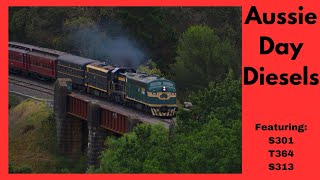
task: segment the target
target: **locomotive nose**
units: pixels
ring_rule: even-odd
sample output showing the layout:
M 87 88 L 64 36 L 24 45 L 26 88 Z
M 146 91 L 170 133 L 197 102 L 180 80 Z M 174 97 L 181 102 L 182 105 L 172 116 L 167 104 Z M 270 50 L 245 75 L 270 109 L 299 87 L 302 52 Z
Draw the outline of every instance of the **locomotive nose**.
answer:
M 160 95 L 160 98 L 167 98 L 168 97 L 166 93 L 165 95 L 164 93 Z
M 167 112 L 168 111 L 168 107 L 166 106 L 162 106 L 164 107 L 160 107 L 160 112 Z

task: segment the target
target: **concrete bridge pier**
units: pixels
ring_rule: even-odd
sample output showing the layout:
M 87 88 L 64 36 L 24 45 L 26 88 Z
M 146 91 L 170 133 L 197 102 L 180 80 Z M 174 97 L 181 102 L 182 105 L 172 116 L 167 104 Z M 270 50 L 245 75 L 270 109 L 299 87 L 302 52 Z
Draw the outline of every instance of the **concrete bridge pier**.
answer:
M 98 168 L 100 164 L 99 163 L 99 158 L 101 154 L 101 152 L 105 147 L 104 142 L 105 144 L 105 140 L 108 135 L 109 134 L 107 130 L 100 127 L 100 121 L 99 123 L 101 111 L 100 107 L 95 101 L 91 101 L 88 106 L 88 147 L 87 151 L 88 163 L 88 167 L 91 167 Z
M 62 154 L 71 154 L 71 153 L 76 150 L 72 150 L 73 139 L 75 139 L 73 135 L 77 136 L 75 131 L 77 126 L 74 127 L 73 125 L 76 125 L 75 121 L 70 118 L 70 121 L 67 112 L 67 94 L 71 93 L 71 89 L 68 87 L 72 85 L 71 79 L 58 79 L 55 84 L 54 92 L 54 115 L 56 123 L 57 133 L 57 140 L 58 152 Z
M 83 143 L 83 134 L 82 130 L 83 122 L 76 117 L 68 115 L 67 110 L 67 95 L 71 93 L 72 89 L 71 90 L 72 83 L 71 79 L 67 78 L 61 78 L 56 81 L 54 91 L 54 115 L 56 123 L 57 133 L 57 139 L 58 153 L 66 155 L 80 155 Z

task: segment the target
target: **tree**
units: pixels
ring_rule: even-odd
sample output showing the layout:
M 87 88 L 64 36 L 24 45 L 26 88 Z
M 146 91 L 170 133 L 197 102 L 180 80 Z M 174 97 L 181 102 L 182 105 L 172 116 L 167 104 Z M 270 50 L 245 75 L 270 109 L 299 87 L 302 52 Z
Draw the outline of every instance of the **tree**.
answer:
M 191 112 L 192 115 L 197 117 L 198 120 L 201 121 L 203 117 L 213 116 L 213 117 L 223 121 L 226 126 L 229 126 L 233 121 L 241 119 L 241 81 L 237 79 L 234 79 L 234 75 L 232 70 L 230 69 L 225 78 L 222 82 L 210 82 L 208 87 L 203 90 L 199 91 L 195 93 L 190 98 L 193 105 Z M 202 124 L 207 122 L 203 121 Z M 202 115 L 198 117 L 197 115 Z
M 235 50 L 234 46 L 230 40 L 222 40 L 215 34 L 214 30 L 207 26 L 191 26 L 186 32 L 182 34 L 178 44 L 177 51 L 176 63 L 174 67 L 175 76 L 175 80 L 180 91 L 179 93 L 183 93 L 187 91 L 197 90 L 206 87 L 210 81 L 220 81 L 224 78 L 223 75 L 227 72 L 228 68 L 236 69 L 238 71 L 241 63 L 240 58 Z
M 174 151 L 176 155 L 175 159 L 176 159 L 177 164 L 174 166 L 179 168 L 174 171 L 179 172 L 186 172 L 201 173 L 205 172 L 216 173 L 230 173 L 241 172 L 241 84 L 240 80 L 234 79 L 233 71 L 231 69 L 222 82 L 209 83 L 209 87 L 192 94 L 190 98 L 193 104 L 190 110 L 186 111 L 182 109 L 177 113 L 177 126 L 175 129 L 175 136 Z
M 117 17 L 118 17 L 124 26 L 124 27 L 128 29 L 130 34 L 137 39 L 140 43 L 144 45 L 146 51 L 150 58 L 152 58 L 157 65 L 161 72 L 165 74 L 168 73 L 170 64 L 174 64 L 175 51 L 177 39 L 176 31 L 174 29 L 171 25 L 167 23 L 167 19 L 173 17 L 168 17 L 168 11 L 170 11 L 170 8 L 146 7 L 133 8 L 119 8 Z
M 31 168 L 26 166 L 20 167 L 15 167 L 11 164 L 13 163 L 9 163 L 9 173 L 24 174 L 28 174 L 32 173 L 32 169 Z
M 224 127 L 222 121 L 212 117 L 207 117 L 207 123 L 202 126 L 201 128 L 193 130 L 192 132 L 181 134 L 177 134 L 176 138 L 176 142 L 174 143 L 175 165 L 175 172 L 180 173 L 237 173 L 241 172 L 241 127 L 236 122 L 231 128 Z
M 144 124 L 138 126 L 130 133 L 124 135 L 124 136 L 117 139 L 113 138 L 109 138 L 106 142 L 107 149 L 102 153 L 101 160 L 101 167 L 96 172 L 121 173 L 160 173 L 169 172 L 172 161 L 173 160 L 169 140 L 168 132 L 163 126 L 157 125 L 153 126 Z
M 157 67 L 156 63 L 154 62 L 150 59 L 146 64 L 147 65 L 142 65 L 138 67 L 137 71 L 143 73 L 151 75 L 157 75 L 161 77 L 163 77 L 163 75 L 159 69 Z

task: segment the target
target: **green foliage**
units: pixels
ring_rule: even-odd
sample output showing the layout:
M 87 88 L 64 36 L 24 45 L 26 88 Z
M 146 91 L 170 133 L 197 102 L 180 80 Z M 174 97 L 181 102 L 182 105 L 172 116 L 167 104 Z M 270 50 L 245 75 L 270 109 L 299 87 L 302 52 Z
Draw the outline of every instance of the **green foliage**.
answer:
M 9 163 L 9 173 L 24 174 L 30 174 L 32 171 L 32 169 L 28 167 L 24 166 L 26 167 L 15 167 L 11 164 L 13 163 Z
M 74 17 L 76 18 L 68 19 L 64 22 L 64 28 L 69 31 L 75 31 L 79 29 L 86 28 L 90 28 L 94 27 L 94 23 L 92 19 L 85 17 Z
M 177 167 L 181 167 L 180 172 L 208 172 L 215 173 L 219 172 L 230 173 L 241 172 L 241 81 L 233 78 L 233 71 L 231 69 L 223 81 L 218 83 L 210 83 L 207 88 L 191 95 L 190 98 L 193 105 L 189 111 L 180 110 L 177 115 L 177 126 L 175 130 L 177 144 L 176 142 L 175 152 L 179 152 L 177 159 L 184 158 L 184 161 Z
M 52 154 L 55 150 L 55 129 L 54 122 L 52 119 L 52 111 L 43 103 L 31 100 L 26 100 L 21 103 L 15 107 L 10 109 L 9 116 L 9 159 L 12 164 L 17 168 L 27 167 L 31 168 L 33 173 L 42 172 L 50 172 L 54 169 L 57 164 Z
M 67 19 L 64 23 L 63 30 L 64 35 L 65 33 L 65 38 L 63 41 L 65 47 L 66 47 L 67 51 L 73 54 L 80 55 L 80 56 L 89 57 L 89 49 L 91 49 L 91 47 L 92 43 L 88 43 L 93 41 L 90 38 L 89 34 L 93 34 L 100 33 L 96 26 L 94 21 L 91 18 L 79 16 L 80 17 L 75 17 L 71 19 Z
M 146 64 L 147 65 L 142 65 L 138 67 L 137 72 L 139 72 L 151 75 L 157 75 L 161 77 L 163 76 L 163 75 L 159 69 L 157 67 L 156 63 L 154 62 L 150 59 Z
M 234 80 L 234 75 L 232 70 L 229 70 L 229 72 L 226 76 L 225 80 L 217 83 L 211 82 L 208 87 L 203 90 L 196 93 L 192 96 L 190 98 L 194 106 L 192 107 L 191 112 L 192 116 L 197 116 L 196 120 L 201 121 L 203 117 L 213 116 L 213 117 L 223 121 L 224 124 L 228 125 L 230 122 L 241 119 L 241 84 L 240 80 Z M 201 114 L 201 116 L 197 115 Z
M 62 168 L 64 169 L 61 169 L 61 173 L 64 174 L 69 174 L 70 172 L 70 170 L 66 168 Z
M 176 166 L 176 172 L 181 173 L 237 173 L 241 172 L 241 140 L 240 136 L 241 128 L 235 125 L 231 128 L 224 127 L 220 120 L 213 118 L 208 119 L 208 123 L 204 124 L 201 128 L 191 131 L 192 133 L 188 132 L 179 134 L 176 137 L 176 141 L 174 149 L 176 161 L 175 168 Z
M 99 171 L 94 168 L 96 167 L 92 166 L 89 166 L 86 171 L 87 175 L 88 174 L 98 173 Z
M 85 155 L 75 160 L 57 154 L 56 137 L 56 133 L 55 122 L 53 118 L 53 110 L 47 107 L 46 103 L 41 102 L 28 99 L 22 102 L 16 106 L 10 109 L 9 114 L 9 160 L 11 163 L 11 167 L 9 167 L 9 171 L 13 173 L 18 173 L 22 172 L 31 173 L 61 173 L 61 169 L 67 169 L 71 172 L 75 172 L 79 173 L 85 171 L 86 162 Z
M 13 95 L 9 95 L 9 109 L 14 107 L 18 105 L 20 102 L 20 101 L 17 96 Z
M 181 163 L 177 166 L 182 168 L 176 171 L 182 172 L 193 172 L 198 173 L 202 172 L 223 173 L 241 172 L 241 81 L 233 79 L 233 73 L 231 69 L 222 82 L 214 83 L 210 83 L 209 87 L 196 93 L 192 94 L 190 98 L 193 105 L 189 111 L 179 110 L 177 117 L 177 126 L 175 129 L 176 141 L 180 143 L 176 143 L 175 152 L 177 152 L 177 159 L 183 159 L 183 161 L 176 160 Z
M 208 83 L 212 81 L 220 81 L 224 78 L 223 76 L 227 71 L 229 67 L 236 70 L 240 69 L 240 57 L 235 48 L 233 44 L 228 39 L 222 40 L 215 34 L 214 30 L 207 26 L 191 26 L 181 37 L 178 44 L 177 51 L 177 55 L 175 67 L 175 80 L 177 84 L 178 88 L 182 93 L 207 87 Z
M 109 138 L 106 143 L 107 147 L 107 150 L 103 152 L 101 159 L 101 168 L 97 170 L 99 172 L 118 173 L 116 172 L 127 173 L 158 173 L 167 172 L 169 167 L 172 162 L 172 157 L 168 135 L 168 131 L 162 126 L 158 125 L 153 126 L 144 124 L 138 126 L 130 133 L 126 134 L 118 139 L 113 138 Z
M 119 8 L 118 16 L 125 27 L 128 28 L 129 32 L 141 42 L 146 48 L 149 53 L 150 57 L 156 62 L 161 72 L 168 72 L 169 68 L 169 65 L 174 63 L 174 58 L 175 54 L 174 50 L 176 46 L 177 37 L 176 32 L 174 28 L 168 24 L 167 19 L 170 18 L 167 13 L 170 9 L 154 7 L 146 7 L 138 8 Z

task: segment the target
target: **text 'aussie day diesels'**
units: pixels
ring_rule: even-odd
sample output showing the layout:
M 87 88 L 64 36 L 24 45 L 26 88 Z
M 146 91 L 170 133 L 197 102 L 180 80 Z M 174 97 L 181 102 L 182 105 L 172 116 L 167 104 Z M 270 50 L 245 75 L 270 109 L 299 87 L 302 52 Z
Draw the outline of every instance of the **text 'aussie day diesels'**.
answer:
M 243 72 L 243 77 L 244 85 L 252 85 L 256 84 L 263 85 L 319 85 L 319 74 L 311 71 L 307 65 L 304 65 L 299 72 L 288 72 L 280 73 L 268 72 L 269 70 L 264 67 L 255 68 L 257 67 L 244 67 Z M 244 24 L 273 25 L 307 25 L 311 26 L 317 24 L 317 14 L 313 12 L 307 11 L 303 6 L 299 6 L 298 8 L 291 12 L 259 12 L 257 6 L 251 6 L 245 21 Z M 268 55 L 274 53 L 277 55 L 282 56 L 289 57 L 291 61 L 295 61 L 298 57 L 302 50 L 304 46 L 303 42 L 296 43 L 292 42 L 287 42 L 279 40 L 277 42 L 270 37 L 265 35 L 261 35 L 259 39 L 260 51 L 259 50 L 260 55 Z

